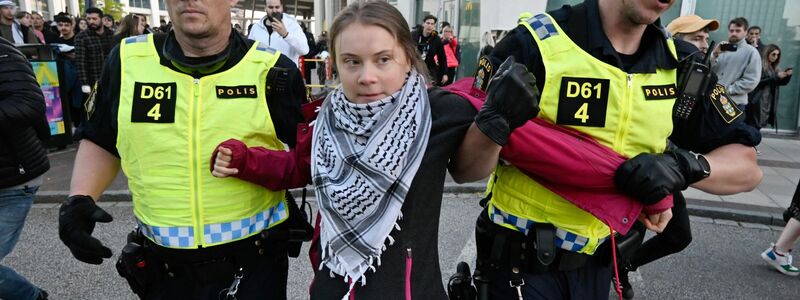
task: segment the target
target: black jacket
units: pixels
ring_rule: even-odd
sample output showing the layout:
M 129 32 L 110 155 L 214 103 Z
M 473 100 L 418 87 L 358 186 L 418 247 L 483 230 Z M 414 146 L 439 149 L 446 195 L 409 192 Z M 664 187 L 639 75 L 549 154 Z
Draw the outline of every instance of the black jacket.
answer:
M 417 49 L 421 56 L 423 57 L 432 81 L 435 83 L 440 81 L 442 76 L 446 74 L 447 70 L 447 59 L 441 39 L 435 31 L 429 36 L 425 37 L 421 31 L 412 32 L 412 38 L 417 44 Z
M 23 54 L 16 49 L 6 40 L 0 38 L 0 188 L 10 187 L 24 183 L 45 173 L 49 168 L 49 162 L 41 140 L 49 137 L 50 132 L 45 113 L 45 103 L 43 95 L 35 77 L 31 66 Z

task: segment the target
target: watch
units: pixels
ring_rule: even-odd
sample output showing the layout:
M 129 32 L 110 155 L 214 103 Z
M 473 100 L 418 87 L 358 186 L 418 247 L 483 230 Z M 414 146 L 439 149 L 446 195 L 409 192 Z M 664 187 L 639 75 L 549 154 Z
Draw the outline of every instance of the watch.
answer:
M 701 154 L 700 154 L 692 152 L 689 152 L 693 154 L 701 166 L 702 168 L 703 174 L 703 178 L 706 178 L 710 176 L 711 170 L 710 165 L 706 158 Z

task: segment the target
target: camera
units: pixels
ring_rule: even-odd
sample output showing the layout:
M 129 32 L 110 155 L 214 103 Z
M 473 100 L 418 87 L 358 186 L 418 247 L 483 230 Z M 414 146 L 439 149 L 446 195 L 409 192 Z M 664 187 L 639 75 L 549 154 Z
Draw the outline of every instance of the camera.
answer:
M 731 43 L 727 43 L 725 44 L 721 44 L 720 46 L 720 50 L 723 51 L 737 51 L 739 45 Z

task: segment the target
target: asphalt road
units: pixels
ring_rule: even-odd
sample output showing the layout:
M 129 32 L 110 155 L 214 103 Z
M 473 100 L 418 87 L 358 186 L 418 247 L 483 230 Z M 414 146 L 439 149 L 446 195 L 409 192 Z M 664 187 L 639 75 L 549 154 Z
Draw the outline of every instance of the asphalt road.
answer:
M 796 299 L 800 293 L 800 278 L 781 275 L 762 262 L 758 254 L 777 238 L 780 228 L 699 218 L 693 218 L 694 243 L 681 253 L 641 268 L 631 277 L 638 299 Z M 30 213 L 22 238 L 16 249 L 3 262 L 51 293 L 51 299 L 135 299 L 123 279 L 118 276 L 110 260 L 98 266 L 83 264 L 73 258 L 57 237 L 56 220 L 59 208 L 54 204 L 36 204 Z M 473 225 L 475 217 L 480 210 L 476 203 L 480 195 L 472 194 L 453 195 L 449 194 L 445 196 L 440 227 L 440 250 L 444 276 L 448 278 L 458 260 L 474 261 Z M 112 224 L 99 224 L 95 235 L 118 253 L 124 242 L 124 236 L 134 225 L 129 201 L 102 204 L 116 218 Z M 307 299 L 307 285 L 312 275 L 307 258 L 304 253 L 299 259 L 290 260 L 289 299 Z M 616 295 L 612 291 L 611 300 Z

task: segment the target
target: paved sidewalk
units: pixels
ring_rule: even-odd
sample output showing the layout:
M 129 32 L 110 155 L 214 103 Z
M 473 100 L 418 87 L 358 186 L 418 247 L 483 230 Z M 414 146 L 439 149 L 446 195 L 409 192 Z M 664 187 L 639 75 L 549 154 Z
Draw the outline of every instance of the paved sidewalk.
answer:
M 753 191 L 729 196 L 716 196 L 691 188 L 685 192 L 690 213 L 695 216 L 779 226 L 784 225 L 781 214 L 789 204 L 800 179 L 800 139 L 796 136 L 778 136 L 766 134 L 758 148 L 762 155 L 757 158 L 765 176 L 759 186 Z M 76 149 L 75 145 L 63 150 L 49 154 L 51 169 L 44 177 L 44 182 L 37 196 L 37 202 L 60 202 L 67 197 Z M 103 196 L 103 201 L 130 201 L 130 195 L 124 175 L 120 174 L 114 181 Z M 445 193 L 482 193 L 486 185 L 482 182 L 459 185 L 448 178 L 445 187 Z

